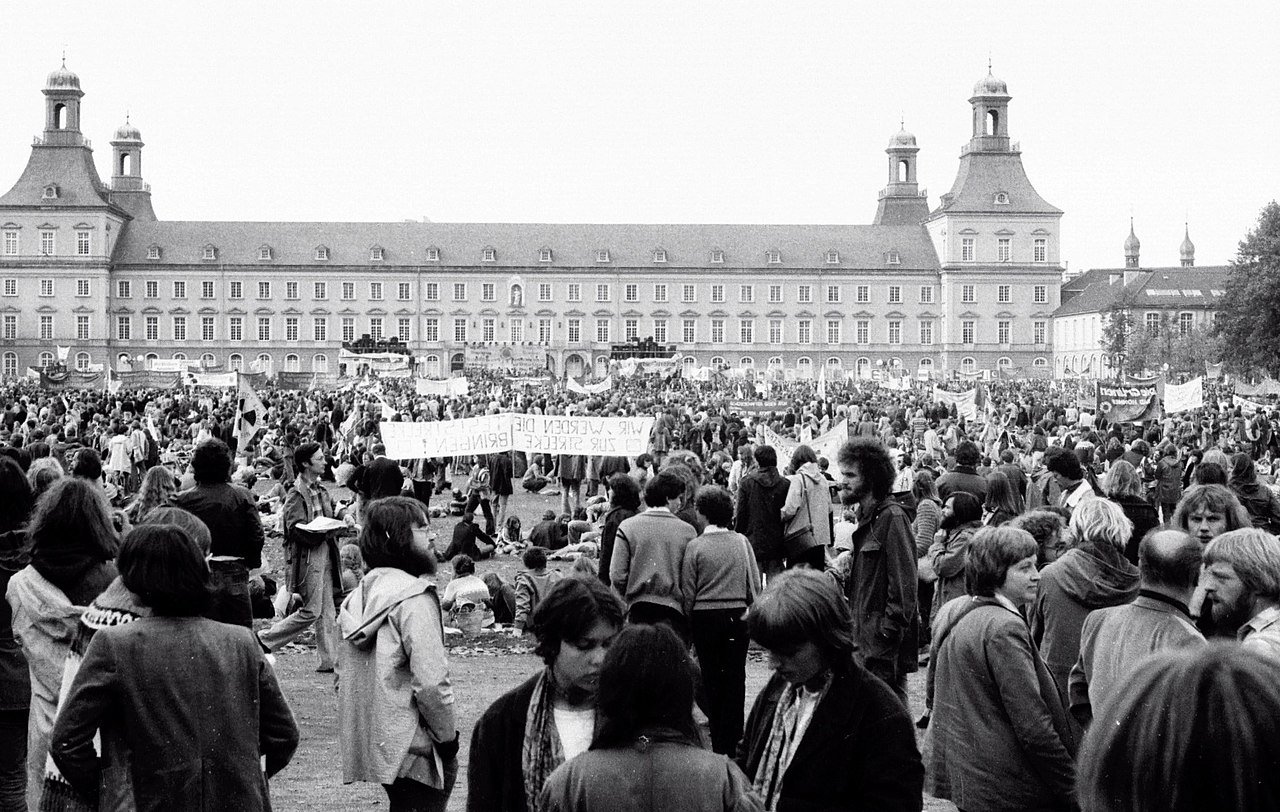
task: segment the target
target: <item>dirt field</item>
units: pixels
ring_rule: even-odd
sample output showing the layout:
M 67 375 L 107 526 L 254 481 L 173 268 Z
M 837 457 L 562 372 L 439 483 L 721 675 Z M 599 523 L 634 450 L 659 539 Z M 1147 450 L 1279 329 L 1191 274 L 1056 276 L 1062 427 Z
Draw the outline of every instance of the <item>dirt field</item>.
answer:
M 271 782 L 273 805 L 277 810 L 321 810 L 325 812 L 386 808 L 385 794 L 379 786 L 368 784 L 342 785 L 336 722 L 336 698 L 333 675 L 315 673 L 317 662 L 309 638 L 291 645 L 277 653 L 277 672 L 301 729 L 302 743 L 291 765 Z M 497 634 L 483 634 L 473 640 L 450 640 L 450 665 L 462 742 L 459 780 L 450 801 L 449 810 L 465 810 L 467 747 L 474 722 L 493 700 L 537 671 L 542 663 L 530 653 L 530 644 Z M 517 495 L 513 509 L 528 529 L 544 510 L 559 508 L 559 496 Z M 768 667 L 754 650 L 748 663 L 747 686 L 747 707 L 769 676 Z M 520 566 L 516 559 L 509 557 L 479 564 L 478 572 L 496 570 L 508 580 Z M 910 696 L 915 719 L 923 710 L 923 673 L 910 679 Z M 455 519 L 435 520 L 442 544 L 446 544 Z M 282 558 L 277 541 L 269 543 L 266 558 L 279 570 Z M 936 812 L 954 809 L 953 805 L 926 797 L 925 809 Z M 448 567 L 443 568 L 437 581 L 443 586 L 451 576 Z M 567 571 L 569 564 L 552 564 Z M 340 489 L 334 497 L 346 495 Z

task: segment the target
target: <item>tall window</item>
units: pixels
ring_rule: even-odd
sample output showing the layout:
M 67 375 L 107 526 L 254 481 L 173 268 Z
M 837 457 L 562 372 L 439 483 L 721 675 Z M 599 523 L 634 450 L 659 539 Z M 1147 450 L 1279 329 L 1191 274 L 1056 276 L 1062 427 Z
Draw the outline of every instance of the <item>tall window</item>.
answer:
M 1048 300 L 1047 289 L 1047 285 L 1035 285 L 1033 289 L 1033 301 L 1037 304 L 1046 304 Z
M 711 287 L 711 303 L 723 303 L 725 300 L 725 286 L 722 284 L 713 284 Z
M 567 301 L 572 302 L 581 302 L 582 298 L 581 285 L 580 283 L 569 283 L 567 286 Z
M 39 335 L 42 340 L 53 340 L 53 315 L 41 315 L 39 322 Z
M 233 300 L 238 300 L 243 299 L 243 283 L 240 281 L 231 281 L 229 284 L 229 298 Z M 151 282 L 148 282 L 148 286 L 150 286 Z
M 158 340 L 158 324 L 159 320 L 158 316 L 146 316 L 144 319 L 144 338 L 148 341 L 154 341 Z
M 285 298 L 291 300 L 295 300 L 299 298 L 299 283 L 296 281 L 286 281 L 285 286 Z
M 233 316 L 228 319 L 228 338 L 232 341 L 239 341 L 243 340 L 243 317 Z
M 754 303 L 754 285 L 740 285 L 739 298 L 739 303 Z
M 961 261 L 968 262 L 974 261 L 975 255 L 975 239 L 971 237 L 963 237 L 961 240 Z
M 696 286 L 692 284 L 684 284 L 682 287 L 682 303 L 691 303 L 696 302 Z
M 997 299 L 999 303 L 1009 303 L 1013 300 L 1011 294 L 1012 286 L 1010 285 L 999 285 L 997 289 L 998 295 Z
M 90 340 L 91 324 L 89 315 L 76 315 L 76 336 L 77 340 Z
M 482 332 L 481 341 L 487 343 L 495 341 L 496 323 L 496 319 L 490 317 L 488 318 L 483 318 L 481 322 L 481 328 Z
M 428 301 L 439 301 L 440 297 L 440 286 L 438 282 L 427 282 L 424 286 L 424 299 Z
M 90 296 L 90 279 L 76 279 L 76 295 L 79 297 L 85 297 Z
M 607 302 L 611 301 L 611 285 L 604 283 L 596 284 L 596 302 Z
M 131 340 L 132 326 L 131 316 L 124 315 L 122 316 L 117 316 L 117 326 L 116 335 L 117 339 L 125 341 Z M 4 326 L 4 338 L 9 339 L 16 338 L 16 317 L 6 315 Z M 12 335 L 11 332 L 11 319 L 13 320 L 12 325 Z
M 628 318 L 624 320 L 624 328 L 623 341 L 632 341 L 638 339 L 639 335 L 638 319 L 634 318 Z
M 211 299 L 215 298 L 215 286 L 213 281 L 209 280 L 206 280 L 201 282 L 201 299 Z
M 997 244 L 997 260 L 1000 262 L 1009 262 L 1011 259 L 1011 238 L 999 238 Z
M 117 280 L 117 298 L 131 298 L 131 284 L 129 280 Z M 5 295 L 16 295 L 16 280 L 11 280 L 5 279 Z M 9 285 L 10 281 L 15 281 L 15 290 L 10 294 Z
M 285 341 L 295 342 L 299 340 L 299 321 L 298 317 L 290 316 L 285 318 Z
M 933 322 L 928 320 L 922 320 L 919 324 L 919 343 L 922 345 L 933 345 Z
M 797 321 L 797 342 L 800 344 L 811 344 L 812 340 L 812 321 L 808 319 L 802 319 Z
M 496 291 L 495 284 L 490 282 L 486 282 L 481 284 L 482 291 L 481 300 L 487 302 L 491 302 L 496 300 Z
M 346 342 L 354 341 L 355 337 L 355 321 L 354 317 L 341 317 L 340 323 L 341 341 Z
M 91 247 L 90 236 L 90 232 L 86 230 L 80 230 L 76 232 L 76 242 L 77 248 L 76 252 L 78 256 L 86 256 L 90 255 Z
M 40 233 L 40 251 L 43 256 L 53 256 L 55 253 L 55 232 L 52 230 L 42 230 Z
M 269 317 L 259 317 L 257 321 L 257 329 L 258 341 L 271 341 L 271 321 Z
M 370 300 L 383 300 L 383 283 L 379 281 L 370 282 Z
M 52 279 L 40 279 L 40 296 L 45 297 L 51 297 L 55 295 L 54 280 Z
M 575 344 L 581 342 L 581 319 L 575 318 L 567 319 L 567 339 L 568 343 Z
M 181 280 L 176 280 L 172 282 L 173 299 L 185 299 L 187 294 L 186 282 Z
M 901 320 L 888 320 L 888 330 L 887 335 L 889 344 L 902 344 L 902 324 Z
M 1181 335 L 1187 335 L 1192 332 L 1194 325 L 1194 314 L 1189 312 L 1179 313 L 1179 330 Z
M 802 284 L 797 287 L 797 302 L 803 304 L 811 304 L 813 301 L 812 286 L 807 284 Z
M 215 341 L 215 318 L 211 316 L 201 316 L 201 340 L 205 342 Z
M 411 285 L 407 282 L 401 282 L 397 284 L 397 301 L 410 301 L 411 297 Z
M 185 316 L 174 316 L 172 326 L 174 341 L 187 341 L 187 324 Z
M 456 302 L 463 302 L 467 300 L 467 284 L 464 282 L 455 282 L 453 285 L 453 294 L 452 299 Z
M 538 341 L 542 344 L 550 344 L 552 341 L 552 319 L 548 318 L 540 318 L 538 324 Z
M 860 344 L 865 344 L 869 343 L 869 332 L 870 320 L 859 320 L 856 322 L 855 343 Z
M 934 300 L 934 288 L 931 286 L 920 286 L 920 296 L 919 301 L 923 304 L 931 304 Z
M 888 303 L 893 304 L 900 304 L 902 301 L 902 291 L 901 286 L 895 285 L 890 285 L 888 288 Z
M 668 341 L 667 334 L 667 319 L 654 319 L 653 324 L 653 338 L 656 343 L 664 344 Z
M 3 234 L 3 253 L 7 256 L 15 256 L 19 254 L 19 248 L 20 244 L 19 237 L 19 232 L 15 230 L 5 230 Z
M 724 341 L 724 319 L 713 319 L 711 322 L 711 342 L 715 344 L 722 344 Z
M 435 343 L 440 341 L 440 319 L 433 317 L 424 319 L 424 341 L 431 343 Z
M 782 325 L 783 323 L 781 319 L 771 319 L 769 322 L 769 331 L 768 340 L 770 344 L 778 344 L 782 343 Z
M 962 292 L 961 301 L 964 303 L 972 303 L 976 302 L 976 289 L 974 285 L 971 284 L 962 285 Z
M 1042 344 L 1046 343 L 1047 321 L 1038 320 L 1038 321 L 1033 322 L 1033 339 L 1035 344 Z
M 1011 321 L 1005 320 L 1001 320 L 997 322 L 998 343 L 1003 345 L 1011 343 Z
M 313 341 L 327 341 L 327 318 L 322 316 L 313 317 Z
M 383 317 L 370 317 L 369 322 L 369 334 L 371 339 L 375 341 L 381 341 L 384 336 Z
M 684 319 L 682 322 L 682 340 L 684 344 L 694 344 L 696 341 L 696 319 Z
M 840 343 L 841 333 L 841 321 L 832 319 L 827 321 L 827 343 L 830 345 L 835 345 Z
M 839 285 L 828 285 L 827 290 L 826 303 L 839 303 L 841 299 L 841 290 Z
M 867 285 L 859 285 L 856 289 L 856 302 L 861 304 L 870 302 L 870 287 Z
M 355 299 L 355 282 L 342 282 L 341 287 L 341 299 L 348 301 Z
M 524 339 L 524 323 L 522 319 L 516 318 L 509 321 L 509 335 L 511 343 L 521 343 Z
M 1144 322 L 1148 334 L 1152 336 L 1159 336 L 1160 328 L 1161 317 L 1159 313 L 1153 312 L 1145 313 Z
M 782 285 L 769 285 L 768 294 L 770 303 L 781 303 L 783 300 Z
M 962 321 L 961 334 L 961 340 L 963 344 L 973 344 L 975 332 L 975 321 L 969 320 Z
M 1044 238 L 1036 238 L 1033 243 L 1033 261 L 1039 263 L 1047 262 L 1047 240 Z
M 750 319 L 740 319 L 740 343 L 746 345 L 754 342 L 754 320 Z
M 465 343 L 467 340 L 467 322 L 466 318 L 454 318 L 453 325 L 453 339 L 455 343 Z
M 654 285 L 653 291 L 654 291 L 653 295 L 655 303 L 664 303 L 668 302 L 668 286 L 664 283 L 658 283 Z
M 411 319 L 408 317 L 397 317 L 397 336 L 401 342 L 407 342 L 411 340 Z M 523 324 L 517 320 L 512 322 L 513 327 L 518 324 Z M 514 338 L 514 328 L 513 331 L 513 341 L 518 340 Z
M 624 286 L 624 301 L 629 302 L 636 302 L 639 300 L 638 293 L 638 285 L 633 283 L 629 283 Z

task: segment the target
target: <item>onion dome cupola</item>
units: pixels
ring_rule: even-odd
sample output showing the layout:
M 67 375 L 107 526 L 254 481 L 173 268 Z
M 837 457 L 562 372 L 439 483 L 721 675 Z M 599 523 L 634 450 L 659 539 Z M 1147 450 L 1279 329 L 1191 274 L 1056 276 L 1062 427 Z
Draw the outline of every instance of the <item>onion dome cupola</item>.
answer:
M 1140 242 L 1135 233 L 1132 218 L 1131 219 L 1131 230 L 1124 243 L 1125 268 L 1139 268 Z
M 143 188 L 141 168 L 141 150 L 144 145 L 139 129 L 130 123 L 128 115 L 124 124 L 117 128 L 111 142 L 112 150 L 112 177 L 111 186 L 113 191 L 137 191 Z
M 917 155 L 919 150 L 915 136 L 903 128 L 892 136 L 885 151 L 888 156 L 888 185 L 880 192 L 876 216 L 872 223 L 879 225 L 920 225 L 928 216 L 927 194 L 919 189 L 917 181 Z
M 988 75 L 975 84 L 973 94 L 969 100 L 972 107 L 973 125 L 972 137 L 968 150 L 977 152 L 986 151 L 1006 152 L 1010 150 L 1008 119 L 1008 105 L 1011 98 L 1008 92 L 1006 83 L 993 75 L 989 66 Z
M 1182 267 L 1192 267 L 1195 263 L 1195 247 L 1189 237 L 1189 226 L 1184 226 L 1184 238 L 1179 248 L 1181 264 Z
M 80 101 L 84 94 L 80 87 L 80 81 L 77 75 L 66 68 L 65 58 L 60 67 L 49 74 L 43 92 L 46 98 L 46 119 L 44 133 L 44 144 L 52 146 L 79 146 L 84 144 L 83 136 L 80 131 Z

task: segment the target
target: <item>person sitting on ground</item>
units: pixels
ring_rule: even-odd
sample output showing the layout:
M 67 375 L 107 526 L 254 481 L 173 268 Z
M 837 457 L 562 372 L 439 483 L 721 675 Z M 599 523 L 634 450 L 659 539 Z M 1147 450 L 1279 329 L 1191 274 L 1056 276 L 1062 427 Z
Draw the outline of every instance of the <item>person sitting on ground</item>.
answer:
M 552 510 L 545 510 L 542 519 L 530 532 L 529 541 L 534 546 L 550 550 L 561 549 L 567 542 L 567 527 L 558 520 L 556 513 Z
M 462 520 L 454 527 L 452 540 L 444 554 L 445 560 L 451 560 L 458 555 L 468 555 L 474 560 L 480 560 L 490 557 L 493 553 L 497 545 L 490 536 L 476 524 L 474 512 L 467 512 L 462 515 Z
M 522 633 L 527 630 L 531 616 L 547 591 L 562 577 L 558 571 L 547 571 L 547 557 L 546 550 L 540 547 L 530 547 L 522 556 L 522 562 L 526 569 L 518 573 L 515 578 L 516 608 L 514 622 L 515 628 Z
M 497 572 L 490 571 L 480 577 L 488 588 L 490 596 L 489 607 L 493 614 L 494 623 L 506 625 L 513 623 L 516 609 L 516 601 L 514 589 L 511 585 L 505 582 Z
M 356 588 L 364 574 L 364 561 L 357 543 L 347 543 L 341 547 L 339 552 L 341 572 L 342 596 L 343 598 Z M 339 605 L 342 600 L 338 600 Z
M 482 611 L 483 607 L 491 598 L 488 587 L 481 578 L 475 574 L 475 561 L 463 553 L 453 558 L 451 562 L 455 576 L 448 582 L 441 600 L 441 608 L 451 613 L 450 619 L 461 623 L 463 614 Z

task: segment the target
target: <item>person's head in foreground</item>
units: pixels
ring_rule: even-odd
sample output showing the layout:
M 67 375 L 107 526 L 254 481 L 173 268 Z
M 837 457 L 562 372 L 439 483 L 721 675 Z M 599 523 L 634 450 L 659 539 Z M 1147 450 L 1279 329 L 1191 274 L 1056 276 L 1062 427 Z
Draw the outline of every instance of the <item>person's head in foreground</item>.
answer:
M 1202 585 L 1207 596 L 1212 599 L 1213 618 L 1221 628 L 1237 629 L 1265 609 L 1280 604 L 1280 540 L 1257 528 L 1245 528 L 1226 532 L 1218 536 L 1204 549 Z
M 848 665 L 856 648 L 851 610 L 835 582 L 824 573 L 802 568 L 789 570 L 773 578 L 748 614 L 748 631 L 751 638 L 767 650 L 770 663 L 779 676 L 795 685 L 810 685 L 821 681 L 828 671 Z
M 627 626 L 618 634 L 609 647 L 600 670 L 597 709 L 603 718 L 590 749 L 604 749 L 632 745 L 639 735 L 660 730 L 680 734 L 691 744 L 698 742 L 697 728 L 692 717 L 696 679 L 696 669 L 679 637 L 665 624 L 639 624 Z
M 394 496 L 375 500 L 366 507 L 364 516 L 365 522 L 358 541 L 367 568 L 389 567 L 399 569 L 416 576 L 433 575 L 436 571 L 436 552 L 429 534 L 428 520 L 421 502 L 410 497 Z
M 1245 810 L 1263 812 L 1280 811 L 1280 727 L 1273 721 L 1280 718 L 1280 690 L 1275 661 L 1228 643 L 1195 650 L 1180 650 L 1157 654 L 1144 662 L 1131 677 L 1125 690 L 1100 710 L 1084 739 L 1078 771 L 1078 798 L 1083 812 L 1203 812 L 1207 810 Z
M 1246 510 L 1240 503 L 1234 492 L 1224 484 L 1195 485 L 1186 491 L 1177 506 L 1172 524 L 1194 536 L 1203 544 L 1227 531 L 1250 527 L 1251 523 Z
M 599 684 L 600 672 L 607 650 L 624 623 L 625 609 L 616 594 L 597 580 L 567 578 L 559 581 L 546 593 L 533 612 L 530 627 L 537 641 L 534 653 L 541 657 L 548 669 L 558 696 L 572 705 L 586 705 L 594 702 Z
M 1038 546 L 1030 532 L 1005 525 L 998 527 L 984 527 L 975 534 L 970 543 L 966 560 L 965 577 L 966 591 L 972 597 L 1005 598 L 1016 607 L 1021 607 L 1034 600 L 1040 576 L 1036 565 Z
M 186 617 L 199 616 L 208 608 L 211 598 L 209 587 L 210 575 L 204 553 L 188 533 L 176 524 L 144 524 L 133 528 L 126 534 L 117 558 L 117 566 L 123 584 L 160 617 Z

